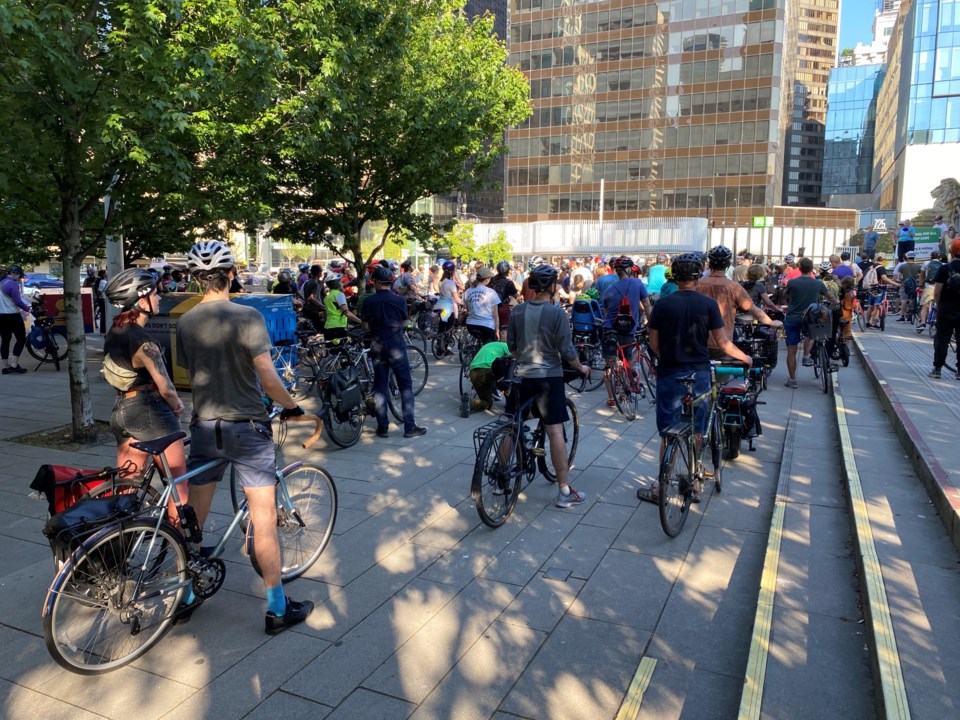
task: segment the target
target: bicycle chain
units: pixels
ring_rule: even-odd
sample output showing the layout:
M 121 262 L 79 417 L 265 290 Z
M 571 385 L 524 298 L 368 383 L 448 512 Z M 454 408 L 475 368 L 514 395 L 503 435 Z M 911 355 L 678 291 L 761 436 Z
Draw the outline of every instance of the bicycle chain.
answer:
M 207 558 L 190 563 L 189 568 L 193 575 L 192 588 L 195 595 L 205 600 L 213 596 L 222 586 L 226 571 L 225 563 L 218 558 Z

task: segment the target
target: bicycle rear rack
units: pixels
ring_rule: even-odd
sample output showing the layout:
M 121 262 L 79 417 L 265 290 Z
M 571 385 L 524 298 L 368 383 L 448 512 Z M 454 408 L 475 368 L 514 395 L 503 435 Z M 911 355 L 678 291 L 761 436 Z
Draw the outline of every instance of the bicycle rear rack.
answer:
M 475 429 L 473 436 L 475 454 L 479 455 L 480 449 L 484 440 L 489 435 L 503 427 L 508 427 L 512 425 L 512 420 L 507 416 L 501 416 L 501 417 Z

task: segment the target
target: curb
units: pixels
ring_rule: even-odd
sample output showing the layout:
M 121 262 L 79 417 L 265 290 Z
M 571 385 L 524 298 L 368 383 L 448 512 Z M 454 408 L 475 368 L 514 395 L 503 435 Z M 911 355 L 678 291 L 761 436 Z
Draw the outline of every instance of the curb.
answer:
M 893 427 L 904 448 L 909 453 L 912 466 L 924 486 L 938 514 L 955 549 L 960 553 L 960 489 L 956 488 L 925 442 L 888 382 L 858 338 L 854 336 L 854 345 L 865 367 L 867 376 L 881 404 L 891 419 Z

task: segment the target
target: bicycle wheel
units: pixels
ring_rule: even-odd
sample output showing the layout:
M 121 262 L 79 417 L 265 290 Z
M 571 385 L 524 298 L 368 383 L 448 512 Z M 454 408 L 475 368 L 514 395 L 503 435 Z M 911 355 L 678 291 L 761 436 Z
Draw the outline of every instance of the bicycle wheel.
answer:
M 421 329 L 414 324 L 408 323 L 405 328 L 404 333 L 404 340 L 407 345 L 416 347 L 420 349 L 425 353 L 427 349 L 427 336 Z
M 611 376 L 612 389 L 616 406 L 618 410 L 628 421 L 632 421 L 636 419 L 637 412 L 638 398 L 631 392 L 629 379 L 626 374 L 627 370 L 622 364 L 618 362 L 612 371 Z
M 584 365 L 589 366 L 592 371 L 590 377 L 587 381 L 584 390 L 591 391 L 599 387 L 603 384 L 603 380 L 605 365 L 601 345 L 592 343 L 583 343 L 576 346 L 579 361 Z
M 408 345 L 406 349 L 411 372 L 413 395 L 417 395 L 422 391 L 426 384 L 429 372 L 429 367 L 425 355 L 419 348 Z M 388 408 L 397 422 L 402 422 L 402 402 L 399 388 L 395 376 L 391 370 L 388 382 Z
M 819 351 L 820 343 L 816 341 L 811 348 L 811 357 L 813 360 L 813 369 L 815 378 L 820 378 L 822 371 L 819 361 Z
M 658 496 L 659 515 L 662 528 L 669 537 L 676 537 L 682 529 L 688 515 L 692 492 L 692 463 L 688 456 L 687 439 L 684 434 L 672 438 L 666 449 L 660 466 Z
M 879 321 L 879 328 L 881 331 L 885 331 L 885 325 L 888 308 L 886 300 L 880 304 Z
M 722 483 L 722 475 L 724 459 L 725 434 L 725 430 L 720 420 L 719 413 L 715 409 L 711 419 L 710 438 L 710 443 L 712 470 L 712 475 L 716 491 L 721 493 Z M 739 454 L 739 437 L 737 440 L 737 449 Z
M 568 419 L 562 426 L 563 437 L 567 451 L 568 469 L 573 467 L 573 463 L 578 445 L 580 424 L 578 411 L 571 399 L 567 398 L 566 403 Z M 551 456 L 551 452 L 546 437 L 545 428 L 541 422 L 538 426 L 535 436 L 534 452 L 537 457 L 538 468 L 541 474 L 550 482 L 556 482 L 557 477 Z
M 444 332 L 441 332 L 432 338 L 431 343 L 431 349 L 432 353 L 436 359 L 443 359 L 449 352 L 449 347 L 453 343 L 448 331 Z
M 830 360 L 824 343 L 820 343 L 817 348 L 818 356 L 815 360 L 815 363 L 820 366 L 821 370 L 820 378 L 821 384 L 821 388 L 825 394 L 828 393 L 831 385 L 829 365 Z
M 862 308 L 858 306 L 854 313 L 856 320 L 856 322 L 860 332 L 865 332 L 866 326 L 864 315 Z
M 465 393 L 476 397 L 476 393 L 470 380 L 469 375 L 470 369 L 467 365 L 461 367 L 459 375 L 459 393 L 461 397 Z
M 186 549 L 178 531 L 165 523 L 157 526 L 155 521 L 143 520 L 106 528 L 86 541 L 60 570 L 51 585 L 43 611 L 45 640 L 48 651 L 57 663 L 70 671 L 87 675 L 105 673 L 129 664 L 150 649 L 165 633 L 189 583 Z
M 339 414 L 331 407 L 324 417 L 324 428 L 329 439 L 337 446 L 343 448 L 351 447 L 359 441 L 364 425 L 366 414 L 366 403 L 361 401 L 360 405 L 347 412 Z M 329 407 L 328 397 L 325 406 Z
M 644 383 L 650 398 L 651 402 L 655 402 L 656 398 L 656 371 L 652 363 L 646 353 L 641 353 L 639 360 L 643 376 Z
M 844 340 L 840 346 L 839 349 L 841 363 L 843 367 L 848 367 L 850 358 L 850 351 L 848 343 Z
M 330 474 L 323 468 L 315 465 L 295 463 L 277 472 L 277 532 L 280 549 L 281 581 L 285 583 L 299 578 L 317 561 L 331 539 L 336 519 L 338 503 L 336 487 Z M 252 532 L 248 531 L 248 545 L 251 563 L 255 571 L 262 577 L 261 567 L 257 559 Z
M 503 425 L 492 432 L 484 439 L 477 457 L 472 478 L 471 493 L 481 521 L 490 527 L 495 528 L 503 524 L 515 507 L 522 483 L 523 451 L 519 443 L 514 444 L 514 429 L 512 425 Z

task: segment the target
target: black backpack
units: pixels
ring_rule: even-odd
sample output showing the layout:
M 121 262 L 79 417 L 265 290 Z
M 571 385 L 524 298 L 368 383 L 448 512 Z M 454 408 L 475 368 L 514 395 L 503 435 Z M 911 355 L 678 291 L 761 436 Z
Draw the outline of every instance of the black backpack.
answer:
M 954 263 L 950 263 L 948 266 L 948 275 L 945 286 L 952 294 L 960 295 L 960 271 L 954 270 Z
M 353 410 L 360 406 L 362 399 L 359 373 L 353 365 L 339 369 L 330 377 L 331 405 L 338 418 L 344 418 Z

